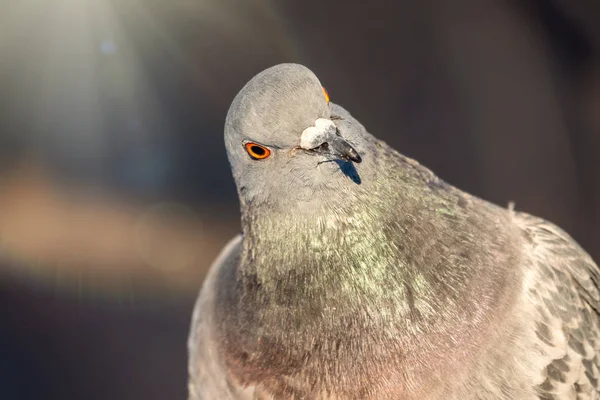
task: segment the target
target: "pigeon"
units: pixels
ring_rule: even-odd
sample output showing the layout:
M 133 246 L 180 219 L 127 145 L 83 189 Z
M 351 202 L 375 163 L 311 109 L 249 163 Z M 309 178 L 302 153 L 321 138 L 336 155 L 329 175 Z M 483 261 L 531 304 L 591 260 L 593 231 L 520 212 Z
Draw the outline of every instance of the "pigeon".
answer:
M 242 88 L 231 104 L 225 122 L 225 146 L 240 200 L 242 233 L 227 244 L 209 270 L 195 306 L 188 343 L 189 400 L 268 399 L 370 399 L 385 400 L 442 399 L 447 400 L 492 399 L 546 400 L 599 399 L 599 349 L 600 271 L 592 259 L 566 232 L 549 222 L 508 207 L 497 206 L 453 187 L 413 159 L 404 156 L 370 134 L 347 110 L 332 102 L 314 72 L 299 64 L 279 64 L 259 73 Z

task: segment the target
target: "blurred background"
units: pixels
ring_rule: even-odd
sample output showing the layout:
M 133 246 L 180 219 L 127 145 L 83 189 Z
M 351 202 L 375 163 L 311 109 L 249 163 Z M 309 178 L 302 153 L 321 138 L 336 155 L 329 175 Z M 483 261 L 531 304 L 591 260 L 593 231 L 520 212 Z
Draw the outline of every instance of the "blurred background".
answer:
M 186 339 L 192 307 L 206 270 L 222 246 L 239 231 L 237 199 L 222 140 L 222 126 L 230 102 L 246 81 L 263 69 L 279 62 L 300 62 L 314 69 L 334 101 L 346 107 L 373 133 L 403 153 L 422 162 L 448 182 L 485 199 L 504 205 L 515 200 L 517 209 L 539 215 L 562 226 L 600 261 L 600 3 L 596 0 L 426 0 L 422 1 L 162 0 L 5 0 L 0 16 L 0 381 L 1 399 L 93 400 L 186 399 Z

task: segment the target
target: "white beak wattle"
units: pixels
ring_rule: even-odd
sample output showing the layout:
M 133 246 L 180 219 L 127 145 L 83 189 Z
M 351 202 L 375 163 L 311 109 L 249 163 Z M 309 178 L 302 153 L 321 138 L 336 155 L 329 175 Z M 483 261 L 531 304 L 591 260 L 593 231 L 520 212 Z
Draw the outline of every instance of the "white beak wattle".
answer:
M 323 143 L 327 141 L 327 137 L 329 137 L 336 132 L 336 127 L 334 123 L 329 119 L 322 118 L 318 118 L 315 122 L 314 126 L 311 126 L 305 129 L 302 133 L 300 143 L 300 147 L 307 150 L 317 147 Z

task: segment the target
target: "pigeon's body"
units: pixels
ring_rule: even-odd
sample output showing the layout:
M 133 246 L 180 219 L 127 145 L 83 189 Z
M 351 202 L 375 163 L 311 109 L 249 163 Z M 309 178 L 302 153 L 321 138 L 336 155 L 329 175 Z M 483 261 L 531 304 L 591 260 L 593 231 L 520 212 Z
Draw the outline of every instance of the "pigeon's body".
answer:
M 234 239 L 211 268 L 196 307 L 190 339 L 190 399 L 448 399 L 585 399 L 598 397 L 598 350 L 599 270 L 587 254 L 562 231 L 547 222 L 487 203 L 442 182 L 430 171 L 378 141 L 341 107 L 303 95 L 319 83 L 311 72 L 300 66 L 282 65 L 261 73 L 242 90 L 231 107 L 226 128 L 226 143 L 241 202 L 243 237 Z M 333 120 L 340 134 L 306 154 L 290 143 L 319 117 Z M 242 151 L 248 140 L 271 148 L 272 154 L 264 160 L 251 159 Z M 260 122 L 258 109 L 271 113 L 268 125 Z M 270 100 L 269 85 L 283 98 Z M 293 123 L 272 120 L 281 115 Z

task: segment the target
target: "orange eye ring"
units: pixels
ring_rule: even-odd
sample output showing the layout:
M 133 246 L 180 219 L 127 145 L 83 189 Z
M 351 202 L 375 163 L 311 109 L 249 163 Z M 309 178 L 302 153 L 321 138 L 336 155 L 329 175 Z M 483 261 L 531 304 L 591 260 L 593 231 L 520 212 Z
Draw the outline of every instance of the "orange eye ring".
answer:
M 255 159 L 256 160 L 260 160 L 268 158 L 270 156 L 271 152 L 268 148 L 258 144 L 251 142 L 245 144 L 246 151 L 247 151 L 251 158 Z
M 326 88 L 322 86 L 322 90 L 327 103 L 331 102 L 330 101 L 330 97 L 328 91 L 325 89 Z

